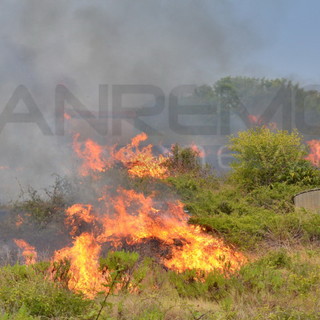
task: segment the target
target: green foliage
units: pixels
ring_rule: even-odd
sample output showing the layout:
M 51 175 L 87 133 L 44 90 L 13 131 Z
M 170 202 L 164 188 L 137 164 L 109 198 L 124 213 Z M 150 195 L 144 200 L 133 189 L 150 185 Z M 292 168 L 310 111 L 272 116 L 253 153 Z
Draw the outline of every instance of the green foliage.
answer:
M 279 130 L 275 132 L 263 127 L 240 132 L 238 137 L 231 137 L 230 148 L 236 152 L 236 161 L 233 165 L 233 171 L 227 179 L 215 177 L 207 168 L 202 168 L 197 151 L 175 145 L 166 164 L 171 174 L 165 181 L 145 178 L 141 179 L 129 177 L 123 168 L 115 168 L 103 174 L 103 184 L 110 184 L 115 181 L 129 189 L 138 190 L 147 194 L 152 190 L 159 194 L 181 197 L 190 216 L 189 222 L 200 225 L 215 237 L 222 237 L 227 244 L 235 245 L 237 249 L 249 251 L 250 261 L 237 272 L 226 277 L 217 272 L 206 274 L 197 270 L 190 270 L 180 273 L 168 270 L 151 258 L 141 257 L 137 253 L 124 251 L 110 252 L 100 260 L 100 269 L 102 273 L 107 270 L 111 277 L 104 285 L 110 289 L 108 293 L 99 294 L 95 300 L 89 301 L 82 296 L 68 291 L 70 261 L 66 260 L 54 264 L 53 281 L 48 279 L 48 271 L 52 272 L 49 262 L 38 263 L 31 267 L 17 265 L 0 268 L 0 319 L 122 319 L 165 319 L 319 319 L 320 280 L 319 251 L 316 246 L 320 240 L 320 215 L 306 210 L 295 210 L 292 199 L 295 194 L 309 187 L 317 186 L 320 182 L 319 171 L 304 159 L 306 151 L 297 132 L 289 133 Z M 273 80 L 229 77 L 220 80 L 213 87 L 203 86 L 195 92 L 201 98 L 208 99 L 213 103 L 225 103 L 232 108 L 238 108 L 243 101 L 252 105 L 267 104 L 280 87 L 294 88 L 290 82 L 280 79 Z M 17 204 L 17 209 L 31 215 L 31 219 L 43 227 L 56 218 L 63 218 L 63 209 L 73 202 L 71 189 L 59 179 L 52 188 L 45 190 L 44 196 L 32 189 L 28 191 L 27 198 Z M 309 105 L 318 109 L 319 95 L 297 90 L 300 99 L 307 99 Z M 87 178 L 92 190 L 91 196 L 101 190 L 101 185 Z M 88 190 L 84 188 L 84 196 Z
M 139 254 L 135 252 L 127 252 L 123 250 L 121 251 L 109 251 L 106 258 L 100 258 L 100 268 L 101 270 L 105 268 L 109 270 L 118 270 L 121 266 L 121 270 L 125 273 L 131 271 L 135 266 L 139 258 Z
M 292 198 L 297 193 L 304 189 L 304 186 L 282 183 L 275 183 L 270 186 L 260 186 L 248 192 L 235 185 L 223 180 L 218 181 L 215 177 L 199 179 L 191 174 L 184 174 L 167 179 L 185 203 L 185 207 L 191 214 L 189 222 L 203 226 L 214 235 L 223 237 L 226 241 L 244 249 L 251 249 L 258 248 L 262 242 L 272 243 L 278 245 L 301 243 L 320 240 L 319 214 L 303 211 L 295 211 Z
M 199 172 L 201 168 L 199 151 L 195 150 L 191 147 L 183 148 L 177 144 L 174 144 L 171 149 L 171 153 L 170 157 L 166 161 L 165 165 L 173 174 L 191 172 Z
M 0 314 L 0 320 L 29 320 L 40 319 L 39 317 L 35 317 L 31 316 L 30 315 L 25 305 L 22 305 L 18 311 L 13 315 L 10 315 L 10 313 L 6 313 L 1 316 Z
M 41 226 L 45 226 L 54 219 L 57 220 L 64 218 L 64 212 L 65 208 L 69 206 L 73 202 L 71 191 L 71 184 L 66 179 L 56 176 L 54 184 L 50 187 L 43 190 L 44 192 L 41 194 L 36 190 L 30 186 L 28 187 L 27 191 L 22 191 L 21 197 L 23 200 L 15 202 L 15 211 L 21 213 L 21 212 L 25 213 L 25 217 L 31 218 L 31 221 Z
M 220 78 L 213 86 L 205 85 L 196 88 L 194 96 L 201 99 L 207 103 L 217 104 L 218 102 L 224 106 L 236 110 L 244 105 L 248 108 L 248 112 L 252 112 L 255 114 L 259 114 L 268 107 L 281 88 L 295 93 L 295 101 L 298 109 L 311 110 L 315 110 L 319 111 L 320 107 L 320 94 L 315 90 L 305 90 L 300 88 L 298 84 L 294 84 L 290 81 L 282 78 L 274 79 L 243 77 L 229 77 Z M 258 106 L 260 110 L 254 110 Z
M 14 319 L 20 319 L 24 316 L 26 317 L 22 319 L 32 319 L 38 316 L 51 318 L 62 316 L 71 318 L 83 313 L 84 309 L 89 306 L 90 301 L 84 300 L 81 296 L 74 294 L 67 290 L 57 287 L 53 282 L 46 280 L 42 272 L 38 272 L 36 268 L 19 265 L 0 267 L 0 309 L 4 310 L 8 314 L 16 314 L 15 317 L 22 316 Z M 43 269 L 42 265 L 39 269 Z
M 317 308 L 320 284 L 319 249 L 302 250 L 293 252 L 285 249 L 274 250 L 257 258 L 252 259 L 237 272 L 226 277 L 217 272 L 205 274 L 195 270 L 188 270 L 182 273 L 168 271 L 147 259 L 139 263 L 137 259 L 138 255 L 134 253 L 115 252 L 110 254 L 108 261 L 110 267 L 117 268 L 119 276 L 123 269 L 134 266 L 135 272 L 140 269 L 139 277 L 147 286 L 141 286 L 139 291 L 135 293 L 124 292 L 110 295 L 102 303 L 99 295 L 95 301 L 89 301 L 62 288 L 43 278 L 42 272 L 46 266 L 29 267 L 18 265 L 0 268 L 0 319 L 45 319 L 49 318 L 60 319 L 96 319 L 100 309 L 99 319 L 120 319 L 124 320 L 139 319 L 194 319 L 199 316 L 205 319 L 248 319 L 248 315 L 253 319 L 282 319 L 285 315 L 289 319 L 317 319 Z M 122 279 L 114 277 L 115 283 L 121 283 Z M 130 285 L 135 281 L 132 275 Z
M 237 160 L 231 164 L 233 171 L 232 176 L 237 183 L 250 190 L 256 187 L 270 185 L 279 182 L 285 182 L 289 184 L 316 185 L 320 184 L 320 178 L 319 171 L 310 164 L 304 157 L 307 153 L 306 147 L 302 143 L 301 136 L 295 131 L 289 134 L 288 132 L 279 130 L 273 132 L 268 128 L 264 127 L 260 127 L 237 133 L 237 137 L 234 136 L 230 137 L 229 149 L 235 152 L 234 156 Z

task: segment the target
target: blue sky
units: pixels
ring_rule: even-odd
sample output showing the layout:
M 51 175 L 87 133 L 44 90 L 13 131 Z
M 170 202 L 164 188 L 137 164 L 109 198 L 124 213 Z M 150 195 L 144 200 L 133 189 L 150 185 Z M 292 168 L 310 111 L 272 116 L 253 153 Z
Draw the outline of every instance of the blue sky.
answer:
M 284 1 L 234 1 L 235 11 L 241 17 L 249 22 L 255 31 L 261 46 L 258 45 L 249 56 L 249 61 L 246 61 L 247 67 L 242 72 L 250 74 L 255 74 L 268 77 L 287 77 L 305 84 L 320 83 L 320 38 L 319 34 L 320 30 L 320 1 L 314 0 L 300 1 L 302 0 Z

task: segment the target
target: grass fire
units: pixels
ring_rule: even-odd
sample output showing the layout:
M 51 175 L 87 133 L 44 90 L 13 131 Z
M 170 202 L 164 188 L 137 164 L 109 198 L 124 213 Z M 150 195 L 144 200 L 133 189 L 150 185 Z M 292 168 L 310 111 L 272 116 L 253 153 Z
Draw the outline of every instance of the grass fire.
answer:
M 149 195 L 119 186 L 104 184 L 106 177 L 105 173 L 120 164 L 127 171 L 129 176 L 140 178 L 159 179 L 166 179 L 170 173 L 165 163 L 171 155 L 153 155 L 152 145 L 140 146 L 148 137 L 143 133 L 132 139 L 130 144 L 119 149 L 115 147 L 103 147 L 90 140 L 79 142 L 80 135 L 75 135 L 73 144 L 76 153 L 81 159 L 79 174 L 94 180 L 95 185 L 99 185 L 99 193 L 92 203 L 76 203 L 65 210 L 65 224 L 69 227 L 73 245 L 55 251 L 52 261 L 53 265 L 65 260 L 70 261 L 68 288 L 77 292 L 81 292 L 89 298 L 93 298 L 99 292 L 106 290 L 103 285 L 107 282 L 106 272 L 102 273 L 99 269 L 99 260 L 102 250 L 108 246 L 118 250 L 123 248 L 123 242 L 128 247 L 147 243 L 152 240 L 157 240 L 163 252 L 153 252 L 158 260 L 164 267 L 179 272 L 193 269 L 202 272 L 209 272 L 217 270 L 227 275 L 238 270 L 246 261 L 244 255 L 224 243 L 222 239 L 205 233 L 204 227 L 188 224 L 189 216 L 184 210 L 183 205 L 179 200 L 163 199 L 161 192 L 151 189 L 147 191 Z M 23 254 L 28 264 L 36 262 L 35 249 L 21 240 L 16 240 L 16 244 L 24 250 Z M 189 153 L 196 155 L 198 151 L 192 146 Z M 85 231 L 81 230 L 85 224 Z M 53 266 L 52 272 L 56 273 Z
M 66 177 L 57 176 L 54 185 L 41 193 L 30 187 L 22 192 L 22 198 L 1 211 L 4 215 L 1 236 L 8 239 L 1 252 L 0 257 L 3 265 L 0 269 L 0 303 L 9 311 L 15 309 L 24 317 L 86 319 L 149 319 L 150 314 L 156 314 L 155 319 L 193 319 L 197 315 L 205 319 L 215 319 L 216 312 L 211 307 L 221 308 L 232 299 L 237 315 L 251 307 L 257 312 L 266 312 L 256 306 L 253 297 L 270 301 L 276 297 L 281 301 L 282 296 L 290 297 L 294 304 L 303 302 L 318 294 L 319 275 L 318 250 L 320 215 L 314 212 L 296 210 L 292 203 L 292 196 L 306 188 L 315 188 L 320 182 L 320 174 L 317 164 L 317 143 L 313 140 L 310 150 L 296 131 L 291 133 L 261 124 L 230 138 L 229 150 L 236 152 L 231 172 L 225 177 L 218 177 L 212 167 L 202 164 L 203 152 L 192 143 L 186 148 L 175 143 L 167 153 L 159 153 L 161 149 L 149 143 L 145 132 L 136 136 L 125 146 L 103 145 L 77 134 L 73 135 L 74 161 L 76 165 L 73 175 Z M 220 309 L 226 318 L 230 311 Z M 259 171 L 251 164 L 259 162 Z M 305 296 L 295 294 L 304 289 Z M 306 310 L 305 314 L 315 314 Z

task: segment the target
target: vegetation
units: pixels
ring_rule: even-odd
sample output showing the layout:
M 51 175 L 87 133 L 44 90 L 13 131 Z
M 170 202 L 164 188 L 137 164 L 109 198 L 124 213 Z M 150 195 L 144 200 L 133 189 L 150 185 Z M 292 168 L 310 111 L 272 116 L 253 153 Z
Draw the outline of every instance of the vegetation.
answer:
M 171 176 L 163 180 L 133 178 L 126 175 L 123 168 L 112 170 L 105 176 L 105 180 L 118 178 L 123 185 L 147 193 L 154 191 L 180 197 L 190 215 L 190 223 L 202 226 L 208 233 L 222 238 L 230 245 L 245 253 L 249 262 L 238 271 L 227 276 L 217 272 L 204 274 L 197 270 L 190 270 L 180 273 L 168 270 L 152 258 L 140 255 L 136 252 L 110 251 L 100 259 L 100 272 L 109 271 L 112 280 L 105 284 L 110 293 L 101 293 L 92 301 L 67 289 L 69 261 L 64 261 L 55 266 L 56 275 L 50 274 L 50 262 L 40 262 L 30 266 L 6 264 L 0 268 L 0 319 L 77 319 L 168 320 L 179 319 L 184 320 L 275 319 L 320 319 L 320 214 L 311 211 L 294 209 L 292 198 L 295 194 L 308 188 L 320 187 L 320 171 L 305 160 L 306 150 L 299 134 L 261 127 L 250 129 L 230 138 L 229 148 L 235 152 L 235 161 L 229 174 L 224 177 L 217 177 L 209 167 L 202 168 L 198 150 L 175 145 L 172 150 L 172 156 L 165 162 Z M 15 209 L 26 213 L 31 221 L 47 228 L 56 222 L 55 217 L 63 217 L 62 211 L 71 204 L 77 192 L 72 185 L 65 184 L 58 179 L 53 187 L 42 196 L 32 189 L 26 198 L 16 203 Z M 270 88 L 284 83 L 263 81 L 259 85 Z M 214 89 L 219 90 L 230 83 L 230 79 L 222 82 Z M 212 88 L 203 87 L 201 95 L 212 94 Z
M 119 277 L 117 281 L 120 289 L 109 295 L 98 319 L 123 319 L 127 320 L 154 319 L 258 319 L 319 319 L 319 308 L 318 304 L 320 283 L 319 247 L 298 250 L 276 249 L 246 265 L 237 273 L 226 278 L 219 273 L 209 273 L 203 281 L 195 281 L 195 271 L 191 270 L 180 274 L 171 271 L 167 271 L 150 259 L 139 262 L 136 254 L 116 252 L 106 259 L 114 268 L 119 268 L 119 263 L 127 265 L 132 270 L 131 277 Z M 42 262 L 32 266 L 24 266 L 18 265 L 2 267 L 0 271 L 0 301 L 1 319 L 96 319 L 104 299 L 104 295 L 98 296 L 95 300 L 90 301 L 59 286 L 44 278 L 45 267 Z M 107 261 L 102 261 L 102 267 Z
M 218 178 L 202 176 L 191 172 L 171 177 L 168 180 L 185 203 L 185 207 L 193 214 L 189 222 L 204 226 L 208 231 L 222 236 L 231 243 L 243 249 L 257 249 L 264 245 L 271 245 L 280 246 L 288 244 L 306 243 L 320 240 L 320 214 L 303 210 L 297 211 L 293 205 L 293 196 L 300 191 L 319 186 L 320 182 L 319 170 L 304 159 L 306 150 L 302 143 L 299 135 L 295 132 L 290 134 L 284 131 L 273 132 L 267 128 L 254 128 L 239 133 L 238 137 L 230 137 L 230 149 L 238 153 L 234 155 L 237 161 L 233 163 L 233 169 L 227 178 Z
M 231 136 L 229 146 L 230 150 L 235 151 L 234 157 L 238 160 L 231 164 L 233 171 L 232 175 L 236 182 L 246 188 L 251 189 L 261 186 L 271 186 L 275 183 L 281 183 L 305 185 L 320 185 L 320 172 L 308 161 L 303 158 L 307 155 L 307 150 L 306 146 L 302 144 L 302 137 L 295 131 L 289 134 L 285 131 L 279 130 L 273 131 L 266 127 L 257 127 L 247 131 L 239 132 L 237 137 Z
M 49 188 L 44 189 L 41 193 L 30 186 L 25 190 L 21 190 L 21 194 L 19 200 L 13 205 L 16 212 L 24 214 L 30 217 L 31 221 L 42 227 L 45 226 L 53 220 L 56 221 L 64 217 L 64 210 L 70 205 L 74 199 L 73 191 L 73 184 L 65 178 L 56 175 L 54 184 Z

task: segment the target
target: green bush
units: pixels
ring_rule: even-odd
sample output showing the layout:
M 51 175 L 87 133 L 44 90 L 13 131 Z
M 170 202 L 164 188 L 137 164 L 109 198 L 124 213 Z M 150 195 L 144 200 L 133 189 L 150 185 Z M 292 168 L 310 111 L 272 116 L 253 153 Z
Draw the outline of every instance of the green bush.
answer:
M 71 192 L 71 183 L 64 178 L 57 176 L 56 177 L 54 184 L 50 187 L 43 190 L 43 193 L 41 193 L 30 186 L 28 187 L 27 191 L 22 191 L 21 196 L 22 200 L 16 202 L 14 208 L 16 212 L 26 214 L 25 218 L 31 218 L 31 221 L 43 227 L 45 226 L 54 219 L 57 220 L 64 218 L 64 211 L 68 206 L 72 204 L 73 200 Z
M 235 181 L 247 189 L 252 189 L 256 187 L 270 185 L 279 182 L 285 182 L 289 184 L 320 185 L 320 178 L 319 171 L 311 165 L 312 164 L 303 158 L 307 155 L 307 147 L 302 144 L 302 138 L 297 131 L 290 133 L 286 131 L 278 130 L 274 132 L 268 128 L 264 127 L 256 127 L 243 132 L 239 132 L 237 137 L 230 136 L 229 149 L 235 152 L 234 157 L 237 159 L 230 165 L 233 169 L 232 175 Z
M 166 161 L 164 165 L 170 170 L 172 174 L 180 173 L 193 172 L 199 172 L 201 168 L 199 151 L 195 150 L 191 147 L 183 148 L 177 144 L 174 144 L 171 149 L 171 155 Z
M 46 280 L 44 274 L 31 266 L 17 265 L 0 268 L 0 309 L 4 310 L 8 314 L 23 313 L 27 320 L 29 316 L 53 318 L 62 316 L 71 318 L 83 314 L 85 309 L 92 303 L 81 296 L 73 293 L 68 290 L 59 287 L 49 280 Z M 43 270 L 43 265 L 39 269 Z
M 318 240 L 320 231 L 319 223 L 320 215 L 311 212 L 295 211 L 292 197 L 306 187 L 298 185 L 293 185 L 282 182 L 275 183 L 270 186 L 260 186 L 250 191 L 245 191 L 227 181 L 204 178 L 199 178 L 190 174 L 182 174 L 167 179 L 184 202 L 186 208 L 191 214 L 189 222 L 200 225 L 216 236 L 223 236 L 226 241 L 243 249 L 254 249 L 259 247 L 262 241 L 276 245 L 300 243 L 305 243 Z
M 123 250 L 121 251 L 109 251 L 106 258 L 100 258 L 100 268 L 102 269 L 106 267 L 110 270 L 118 270 L 120 267 L 123 272 L 127 272 L 132 270 L 135 266 L 139 258 L 139 254 L 135 252 L 127 252 Z

